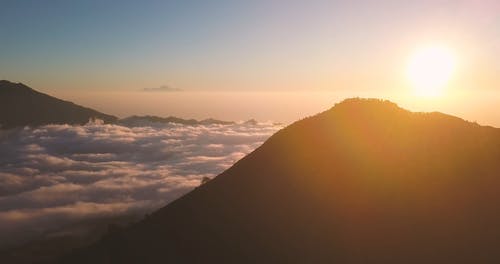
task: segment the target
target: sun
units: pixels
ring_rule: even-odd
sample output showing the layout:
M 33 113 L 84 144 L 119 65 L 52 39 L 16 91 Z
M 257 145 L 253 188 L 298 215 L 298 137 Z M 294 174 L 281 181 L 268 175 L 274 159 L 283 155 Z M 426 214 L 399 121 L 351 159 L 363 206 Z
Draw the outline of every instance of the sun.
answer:
M 454 55 L 451 50 L 443 46 L 438 46 L 437 45 L 423 48 L 414 53 L 410 58 L 407 70 L 407 76 L 412 85 L 417 96 L 428 97 L 434 97 L 441 96 L 455 69 L 456 60 Z

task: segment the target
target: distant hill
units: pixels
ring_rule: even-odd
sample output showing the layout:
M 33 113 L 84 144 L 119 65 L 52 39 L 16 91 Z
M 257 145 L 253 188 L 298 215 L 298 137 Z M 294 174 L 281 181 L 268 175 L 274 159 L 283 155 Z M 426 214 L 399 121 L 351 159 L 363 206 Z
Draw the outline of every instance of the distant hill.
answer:
M 390 102 L 371 99 L 350 99 L 338 104 L 329 110 L 315 116 L 299 121 L 276 133 L 260 147 L 215 178 L 130 227 L 114 230 L 92 246 L 74 252 L 62 261 L 69 263 L 500 263 L 500 129 L 482 126 L 440 113 L 411 113 Z
M 121 119 L 117 123 L 122 125 L 133 126 L 139 126 L 150 125 L 156 123 L 163 123 L 161 124 L 169 123 L 173 123 L 187 125 L 211 125 L 215 124 L 222 125 L 226 125 L 235 124 L 235 122 L 229 121 L 224 121 L 210 118 L 198 121 L 194 119 L 184 119 L 172 116 L 164 118 L 163 117 L 153 116 L 148 115 L 146 116 L 133 116 Z
M 14 83 L 4 80 L 0 80 L 0 128 L 9 128 L 27 126 L 35 126 L 49 124 L 85 124 L 91 119 L 96 118 L 102 120 L 106 123 L 113 122 L 118 118 L 99 112 L 95 110 L 77 105 L 71 102 L 61 100 L 34 90 L 27 86 L 21 83 Z
M 134 115 L 123 119 L 119 119 L 116 123 L 120 125 L 131 126 L 144 126 L 158 124 L 156 123 L 162 124 L 171 123 L 187 125 L 230 125 L 237 123 L 233 121 L 226 121 L 210 118 L 201 120 L 191 119 L 185 119 L 171 116 L 167 117 L 161 117 L 148 115 L 142 116 L 138 116 Z M 250 119 L 240 124 L 250 125 L 254 126 L 260 124 L 256 119 Z M 272 123 L 278 125 L 283 125 L 280 123 Z

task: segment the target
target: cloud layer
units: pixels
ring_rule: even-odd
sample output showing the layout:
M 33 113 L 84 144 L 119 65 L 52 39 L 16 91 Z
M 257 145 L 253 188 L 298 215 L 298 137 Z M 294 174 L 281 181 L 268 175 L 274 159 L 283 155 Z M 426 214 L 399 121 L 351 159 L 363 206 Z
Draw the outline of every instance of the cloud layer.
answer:
M 84 219 L 130 213 L 143 213 L 159 207 L 198 186 L 203 176 L 214 177 L 257 147 L 280 127 L 270 124 L 246 124 L 195 126 L 172 124 L 158 124 L 153 126 L 129 127 L 115 125 L 90 124 L 83 126 L 55 125 L 6 131 L 0 131 L 0 244 L 11 242 L 18 237 L 37 235 L 60 226 Z

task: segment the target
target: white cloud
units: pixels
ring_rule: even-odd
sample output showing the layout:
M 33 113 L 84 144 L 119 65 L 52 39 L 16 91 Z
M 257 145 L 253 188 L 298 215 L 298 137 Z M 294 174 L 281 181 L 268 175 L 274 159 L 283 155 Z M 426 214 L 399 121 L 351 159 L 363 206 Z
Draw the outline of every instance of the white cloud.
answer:
M 84 126 L 54 125 L 5 131 L 0 131 L 0 244 L 5 244 L 23 236 L 32 236 L 72 222 L 91 217 L 105 216 L 135 212 L 144 213 L 152 210 L 169 202 L 199 185 L 202 178 L 215 176 L 257 147 L 280 127 L 269 124 L 245 124 L 194 126 L 174 124 L 158 124 L 152 127 L 127 127 L 115 125 L 89 124 Z

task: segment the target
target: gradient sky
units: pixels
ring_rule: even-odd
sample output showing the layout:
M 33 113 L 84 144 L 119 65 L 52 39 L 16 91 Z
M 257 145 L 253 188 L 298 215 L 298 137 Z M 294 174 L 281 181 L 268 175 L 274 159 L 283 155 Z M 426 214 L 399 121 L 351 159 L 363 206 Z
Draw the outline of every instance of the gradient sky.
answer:
M 440 110 L 500 127 L 500 115 L 494 106 L 500 102 L 500 2 L 492 0 L 478 1 L 237 1 L 110 1 L 104 0 L 72 1 L 2 0 L 0 20 L 0 78 L 25 83 L 36 89 L 117 115 L 142 114 L 174 115 L 199 118 L 210 116 L 229 119 L 245 119 L 251 117 L 288 121 L 322 110 L 342 98 L 354 96 L 371 96 L 388 98 L 415 110 Z M 457 70 L 449 85 L 449 95 L 440 101 L 422 102 L 408 95 L 408 83 L 404 75 L 409 56 L 420 47 L 430 43 L 444 44 L 456 53 L 458 64 Z M 184 90 L 180 92 L 145 93 L 141 89 L 167 86 Z

